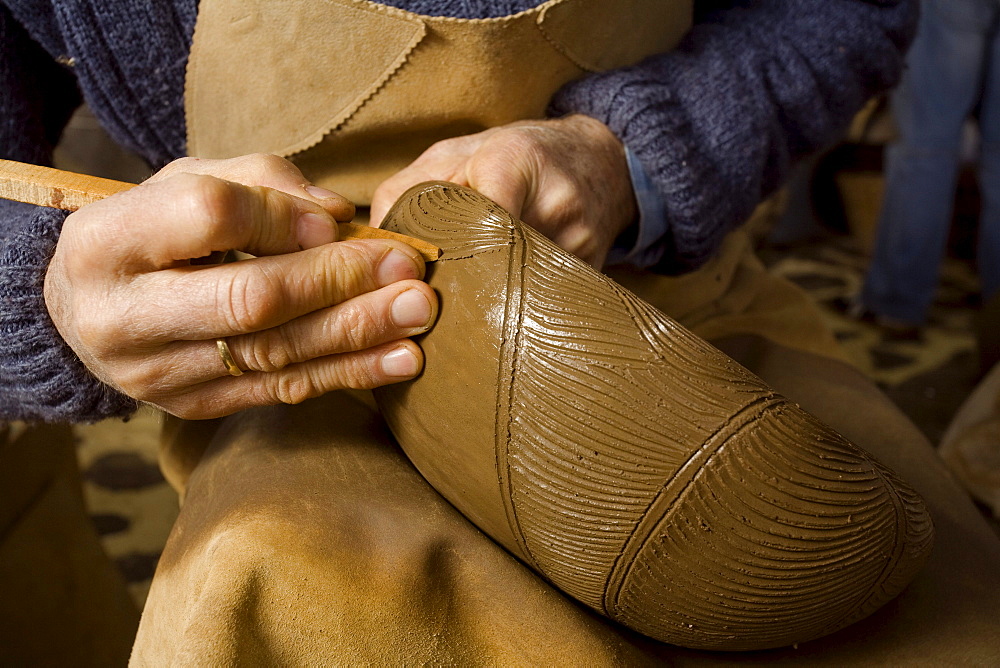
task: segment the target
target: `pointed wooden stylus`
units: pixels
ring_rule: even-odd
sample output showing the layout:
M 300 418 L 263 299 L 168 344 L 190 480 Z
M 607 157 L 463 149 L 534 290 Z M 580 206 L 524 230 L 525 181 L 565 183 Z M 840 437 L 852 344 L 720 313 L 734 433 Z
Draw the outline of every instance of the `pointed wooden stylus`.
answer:
M 81 174 L 19 162 L 0 159 L 0 198 L 14 200 L 36 205 L 73 211 L 114 194 L 133 188 L 135 184 Z M 355 239 L 393 239 L 406 243 L 418 251 L 427 262 L 437 260 L 442 252 L 440 248 L 421 240 L 378 228 L 350 223 L 338 223 L 340 240 Z

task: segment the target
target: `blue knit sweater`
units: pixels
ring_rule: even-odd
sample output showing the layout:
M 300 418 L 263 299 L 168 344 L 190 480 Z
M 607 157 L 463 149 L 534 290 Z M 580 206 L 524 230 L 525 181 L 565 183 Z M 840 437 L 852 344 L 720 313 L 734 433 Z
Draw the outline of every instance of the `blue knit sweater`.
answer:
M 793 161 L 835 140 L 858 108 L 869 98 L 896 82 L 902 67 L 902 55 L 916 25 L 916 0 L 700 0 L 696 2 L 696 25 L 676 51 L 653 57 L 633 67 L 585 77 L 562 88 L 551 102 L 551 114 L 585 113 L 607 123 L 640 162 L 664 201 L 669 229 L 662 242 L 667 249 L 660 270 L 677 273 L 696 267 L 713 254 L 727 230 L 747 217 L 757 203 L 777 187 Z M 142 11 L 122 0 L 0 0 L 0 157 L 49 164 L 54 144 L 81 95 L 114 139 L 142 156 L 155 168 L 185 154 L 184 74 L 197 12 L 197 0 L 164 0 L 144 4 Z M 94 378 L 57 334 L 41 298 L 44 274 L 66 214 L 0 201 L 0 419 L 86 421 L 130 414 L 136 403 Z M 391 0 L 386 3 L 423 14 L 471 18 L 508 15 L 535 5 L 540 0 Z

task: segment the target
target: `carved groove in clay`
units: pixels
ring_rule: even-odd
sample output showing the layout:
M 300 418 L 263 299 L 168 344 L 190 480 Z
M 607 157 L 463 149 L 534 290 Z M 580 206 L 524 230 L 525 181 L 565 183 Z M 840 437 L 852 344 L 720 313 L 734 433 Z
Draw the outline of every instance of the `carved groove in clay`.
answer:
M 511 441 L 512 406 L 516 405 L 514 374 L 516 370 L 517 351 L 522 344 L 521 340 L 524 308 L 522 303 L 525 265 L 525 247 L 520 229 L 512 226 L 513 233 L 510 246 L 506 288 L 506 308 L 501 332 L 502 336 L 498 369 L 497 392 L 495 420 L 495 438 L 496 468 L 506 517 L 523 559 L 537 571 L 542 567 L 535 561 L 517 514 L 515 505 L 516 489 L 509 462 Z
M 690 647 L 734 650 L 776 647 L 828 634 L 865 616 L 897 594 L 921 567 L 934 533 L 920 498 L 868 455 L 769 388 L 742 367 L 641 300 L 521 224 L 473 191 L 444 184 L 425 184 L 407 192 L 387 218 L 387 228 L 441 245 L 445 253 L 428 275 L 441 297 L 441 320 L 421 342 L 428 360 L 424 374 L 414 382 L 382 389 L 375 394 L 390 425 L 407 454 L 430 483 L 485 531 L 565 592 L 614 619 L 654 638 Z

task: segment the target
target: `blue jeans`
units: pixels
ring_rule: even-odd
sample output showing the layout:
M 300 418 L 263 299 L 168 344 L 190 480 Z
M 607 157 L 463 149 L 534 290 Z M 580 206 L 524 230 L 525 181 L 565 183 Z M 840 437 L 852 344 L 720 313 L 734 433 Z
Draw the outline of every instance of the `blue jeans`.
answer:
M 940 263 L 944 254 L 958 174 L 963 123 L 980 104 L 981 157 L 979 164 L 982 200 L 977 256 L 984 299 L 1000 290 L 1000 39 L 996 39 L 1000 0 L 923 0 L 920 28 L 908 56 L 908 69 L 892 101 L 900 138 L 886 152 L 886 187 L 873 256 L 861 295 L 861 303 L 876 314 L 912 324 L 923 323 L 937 287 Z

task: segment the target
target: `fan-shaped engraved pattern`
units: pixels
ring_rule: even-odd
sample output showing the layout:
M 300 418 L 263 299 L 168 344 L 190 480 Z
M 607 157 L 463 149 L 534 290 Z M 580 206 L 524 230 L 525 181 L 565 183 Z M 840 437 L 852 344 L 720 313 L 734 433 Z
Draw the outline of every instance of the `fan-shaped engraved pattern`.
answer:
M 717 451 L 645 540 L 645 544 L 624 575 L 611 614 L 626 624 L 643 623 L 648 633 L 687 646 L 745 649 L 782 645 L 828 634 L 861 618 L 899 592 L 898 569 L 912 577 L 914 557 L 922 553 L 930 537 L 929 524 L 910 525 L 907 515 L 908 499 L 898 494 L 876 467 L 848 443 L 797 408 L 787 404 L 755 420 Z M 813 438 L 803 443 L 803 433 Z
M 398 206 L 406 207 L 405 213 L 397 213 L 396 217 L 420 228 L 407 232 L 442 247 L 443 255 L 437 262 L 443 262 L 471 257 L 484 252 L 496 252 L 513 244 L 515 232 L 510 215 L 497 205 L 467 189 L 441 184 L 429 184 L 416 192 L 413 196 L 401 201 Z M 461 235 L 455 235 L 455 222 L 471 222 L 463 226 Z M 448 211 L 448 218 L 444 219 L 441 215 L 442 210 Z
M 553 246 L 527 227 L 523 229 L 532 259 L 525 266 L 516 356 L 508 381 L 512 388 L 506 424 L 497 425 L 507 439 L 506 461 L 517 524 L 532 560 L 562 589 L 598 609 L 603 609 L 608 576 L 662 486 L 691 461 L 707 454 L 698 448 L 748 405 L 774 396 L 760 381 L 707 344 L 665 317 L 644 325 L 658 328 L 660 351 L 650 346 L 612 282 Z
M 563 590 L 644 634 L 686 646 L 737 649 L 776 646 L 822 635 L 854 621 L 895 595 L 908 578 L 897 578 L 897 571 L 916 572 L 913 563 L 931 536 L 908 523 L 907 510 L 926 517 L 910 496 L 900 496 L 864 453 L 770 390 L 753 375 L 658 312 L 525 228 L 529 259 L 524 268 L 517 348 L 511 371 L 504 465 L 517 529 L 534 564 Z
M 900 560 L 879 585 L 873 588 L 868 598 L 860 603 L 854 618 L 859 620 L 871 613 L 904 589 L 920 570 L 930 553 L 934 537 L 934 527 L 930 516 L 927 512 L 922 498 L 890 470 L 873 459 L 872 464 L 898 495 L 900 507 L 905 516 L 901 519 L 905 530 L 901 543 L 902 553 Z

